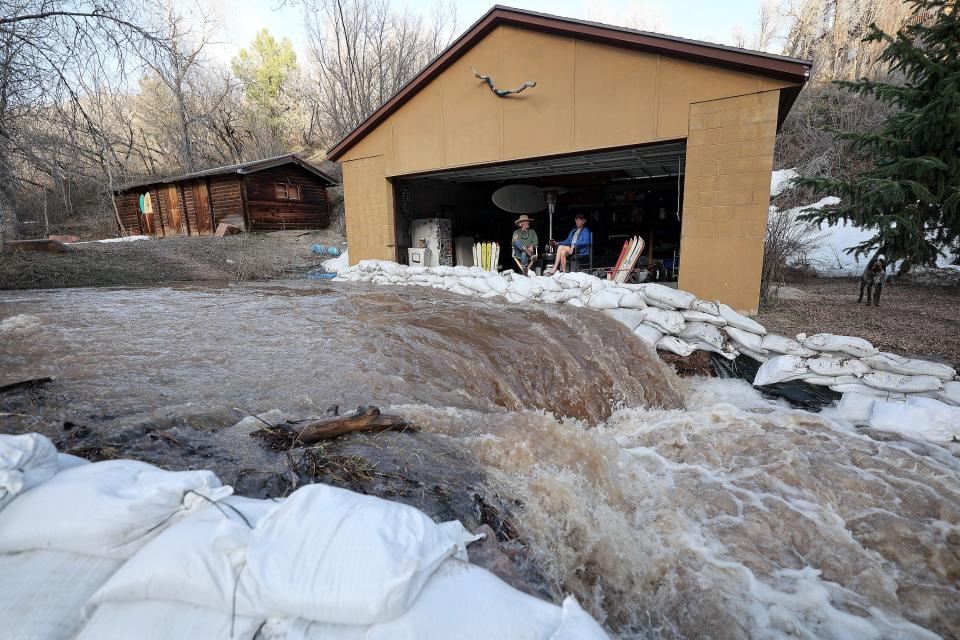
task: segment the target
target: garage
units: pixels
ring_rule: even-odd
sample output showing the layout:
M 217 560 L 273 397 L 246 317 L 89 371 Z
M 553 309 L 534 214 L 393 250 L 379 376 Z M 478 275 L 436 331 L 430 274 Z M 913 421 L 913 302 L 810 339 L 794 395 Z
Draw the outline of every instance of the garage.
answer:
M 434 243 L 434 259 L 450 264 L 471 260 L 470 242 L 498 243 L 501 257 L 494 267 L 511 268 L 510 243 L 517 212 L 493 204 L 498 189 L 539 190 L 543 206 L 551 201 L 554 215 L 544 208 L 532 214 L 541 258 L 549 258 L 549 239 L 563 240 L 572 227 L 574 215 L 584 214 L 594 239 L 587 268 L 602 269 L 615 263 L 626 237 L 641 236 L 646 245 L 638 263 L 647 268 L 647 278 L 673 282 L 703 298 L 720 300 L 745 313 L 757 312 L 775 135 L 810 73 L 808 61 L 503 7 L 494 7 L 377 111 L 330 150 L 328 157 L 342 164 L 347 234 L 351 263 L 370 258 L 408 262 L 412 250 Z

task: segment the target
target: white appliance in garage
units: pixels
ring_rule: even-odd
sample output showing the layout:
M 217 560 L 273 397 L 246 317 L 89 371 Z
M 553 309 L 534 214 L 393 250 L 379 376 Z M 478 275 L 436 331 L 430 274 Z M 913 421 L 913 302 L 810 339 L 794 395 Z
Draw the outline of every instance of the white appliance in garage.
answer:
M 453 266 L 453 245 L 451 220 L 446 218 L 412 219 L 410 228 L 411 248 L 425 248 L 429 250 L 424 257 L 424 266 Z

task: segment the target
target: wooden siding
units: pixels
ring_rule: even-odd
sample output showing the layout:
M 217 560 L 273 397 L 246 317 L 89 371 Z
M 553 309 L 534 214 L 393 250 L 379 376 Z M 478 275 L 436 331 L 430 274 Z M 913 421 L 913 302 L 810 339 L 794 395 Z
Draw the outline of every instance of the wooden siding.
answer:
M 139 235 L 143 233 L 140 219 L 139 208 L 139 193 L 130 193 L 117 196 L 115 200 L 119 214 L 122 234 L 133 235 Z
M 326 228 L 329 224 L 329 207 L 326 189 L 316 176 L 294 165 L 287 165 L 246 175 L 246 190 L 249 230 L 258 231 L 293 229 L 317 229 Z M 280 200 L 276 198 L 275 187 L 277 183 L 293 184 L 299 186 L 302 200 L 298 201 Z
M 209 182 L 211 206 L 216 223 L 228 223 L 242 228 L 246 228 L 243 205 L 241 196 L 242 178 L 236 175 L 211 177 Z

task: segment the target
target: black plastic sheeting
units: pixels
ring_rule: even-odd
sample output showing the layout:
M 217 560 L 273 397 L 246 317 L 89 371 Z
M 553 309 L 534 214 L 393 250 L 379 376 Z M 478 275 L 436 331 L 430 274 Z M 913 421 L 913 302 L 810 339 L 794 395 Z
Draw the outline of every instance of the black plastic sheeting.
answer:
M 792 406 L 814 412 L 819 412 L 822 408 L 833 404 L 841 398 L 842 394 L 834 391 L 824 386 L 813 385 L 800 380 L 755 387 L 763 396 L 774 399 L 782 399 L 788 401 Z M 735 360 L 731 361 L 716 354 L 711 354 L 711 363 L 716 377 L 742 379 L 752 384 L 761 363 L 745 355 L 738 356 Z

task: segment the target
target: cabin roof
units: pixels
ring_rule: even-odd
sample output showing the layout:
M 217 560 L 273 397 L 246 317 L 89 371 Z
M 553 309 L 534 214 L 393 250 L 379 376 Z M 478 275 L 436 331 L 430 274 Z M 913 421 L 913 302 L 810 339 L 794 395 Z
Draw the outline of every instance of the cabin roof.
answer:
M 333 186 L 338 184 L 336 180 L 316 167 L 293 154 L 288 154 L 279 156 L 230 165 L 222 166 L 160 179 L 156 178 L 129 183 L 119 188 L 117 192 L 127 191 L 139 187 L 172 183 L 204 177 L 233 174 L 243 175 L 257 172 L 289 164 L 295 164 L 314 175 L 328 186 Z

